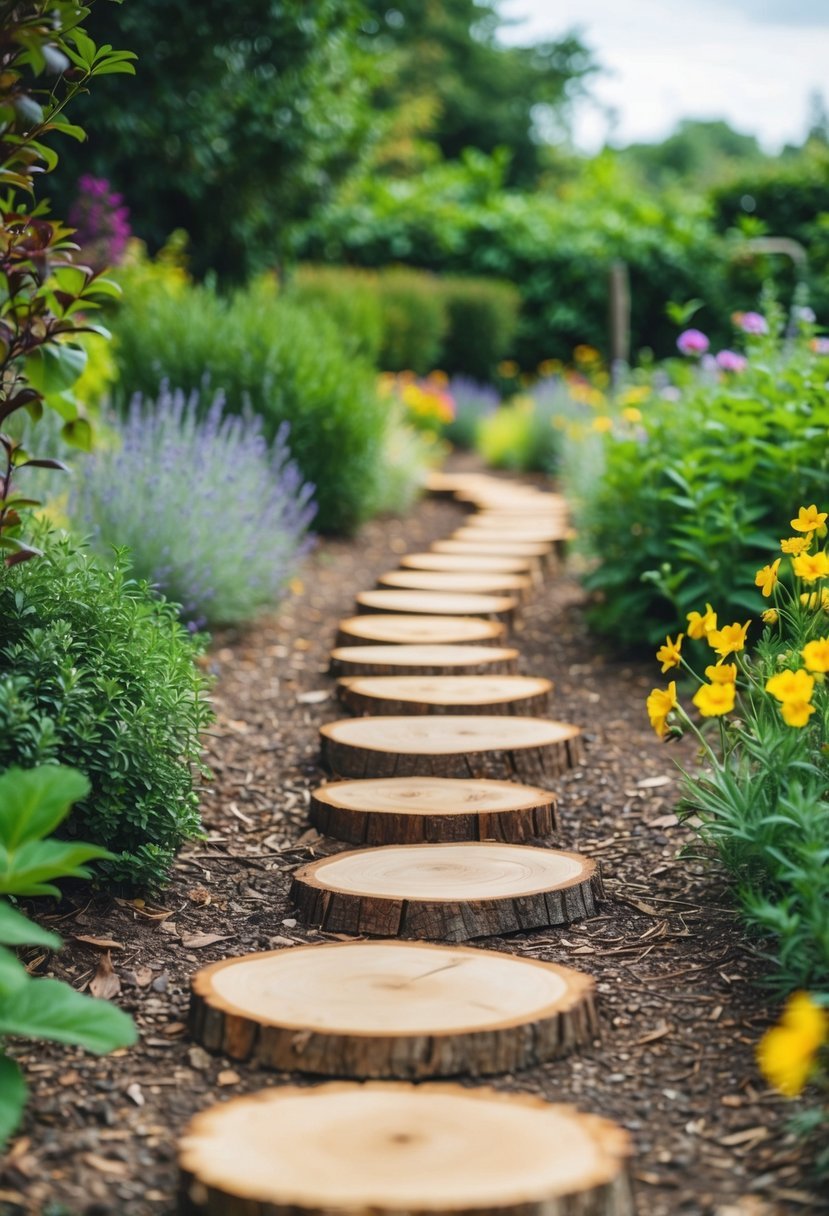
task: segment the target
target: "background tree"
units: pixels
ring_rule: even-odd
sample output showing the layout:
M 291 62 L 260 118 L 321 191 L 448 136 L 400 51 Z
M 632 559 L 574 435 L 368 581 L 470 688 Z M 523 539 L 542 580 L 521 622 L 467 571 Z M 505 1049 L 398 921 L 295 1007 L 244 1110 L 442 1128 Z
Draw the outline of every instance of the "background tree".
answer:
M 69 207 L 81 172 L 108 179 L 128 204 L 136 233 L 157 249 L 175 228 L 184 228 L 191 237 L 190 263 L 196 274 L 210 269 L 231 280 L 282 258 L 289 226 L 328 196 L 362 148 L 370 125 L 366 102 L 372 68 L 355 35 L 362 9 L 356 0 L 233 0 L 141 0 L 118 9 L 96 8 L 92 29 L 98 41 L 126 41 L 138 54 L 138 74 L 126 89 L 118 78 L 106 81 L 96 95 L 95 125 L 84 148 L 64 160 L 57 180 L 62 206 Z

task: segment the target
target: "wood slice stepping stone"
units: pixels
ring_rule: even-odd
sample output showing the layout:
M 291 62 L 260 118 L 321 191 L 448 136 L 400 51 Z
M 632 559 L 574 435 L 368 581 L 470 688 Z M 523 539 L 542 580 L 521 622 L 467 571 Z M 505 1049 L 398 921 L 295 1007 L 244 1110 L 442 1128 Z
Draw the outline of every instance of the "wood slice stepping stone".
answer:
M 628 1134 L 616 1124 L 568 1106 L 549 1104 L 534 1095 L 500 1092 L 488 1087 L 467 1088 L 449 1083 L 333 1082 L 313 1087 L 275 1087 L 220 1103 L 195 1115 L 179 1144 L 179 1213 L 188 1216 L 396 1216 L 634 1216 L 628 1165 L 631 1149 Z
M 552 684 L 548 679 L 517 675 L 431 675 L 417 674 L 402 676 L 368 676 L 348 678 L 340 681 L 338 691 L 341 702 L 354 714 L 467 714 L 471 713 L 541 715 L 549 713 Z
M 227 959 L 197 971 L 191 982 L 190 1031 L 198 1043 L 235 1060 L 251 1060 L 270 1068 L 340 1077 L 405 1079 L 510 1072 L 544 1063 L 598 1036 L 593 979 L 571 969 L 490 950 L 412 942 L 371 941 L 315 944 Z
M 327 723 L 320 728 L 323 761 L 334 775 L 346 778 L 409 776 L 509 779 L 514 777 L 541 785 L 560 776 L 580 761 L 581 730 L 576 726 L 546 719 L 482 714 L 478 715 L 417 715 L 350 718 Z
M 555 549 L 553 545 L 545 543 L 507 541 L 494 543 L 487 539 L 480 539 L 476 535 L 475 539 L 467 540 L 452 538 L 434 542 L 432 548 L 434 554 L 478 556 L 495 556 L 516 557 L 533 561 L 534 568 L 540 570 L 546 567 L 552 567 L 555 562 Z
M 471 645 L 447 645 L 375 646 L 363 645 L 339 647 L 332 651 L 330 666 L 332 674 L 348 677 L 361 675 L 372 676 L 444 675 L 511 674 L 516 671 L 519 652 L 512 648 Z
M 543 543 L 555 543 L 567 537 L 571 527 L 564 521 L 547 522 L 542 520 L 535 521 L 529 518 L 512 521 L 508 519 L 483 516 L 472 516 L 464 526 L 463 531 L 482 535 L 486 538 L 489 534 L 514 536 L 517 540 L 537 541 Z
M 320 833 L 358 845 L 381 845 L 490 840 L 518 843 L 551 835 L 558 829 L 555 794 L 547 790 L 505 781 L 413 777 L 332 782 L 319 787 L 311 792 L 310 820 Z
M 436 644 L 441 645 L 471 643 L 497 644 L 507 635 L 504 623 L 476 618 L 396 614 L 379 614 L 359 615 L 339 621 L 337 646 L 348 646 L 369 643 L 398 644 Z
M 321 858 L 294 871 L 290 897 L 306 923 L 328 932 L 450 941 L 505 934 L 564 924 L 594 915 L 603 892 L 596 862 L 579 854 L 520 844 L 473 842 L 391 846 L 347 851 Z
M 526 600 L 532 589 L 532 582 L 526 575 L 412 570 L 393 570 L 379 576 L 377 582 L 379 587 L 399 588 L 412 590 L 493 595 L 512 595 Z
M 360 593 L 356 598 L 358 613 L 391 613 L 457 616 L 477 616 L 499 620 L 506 624 L 511 623 L 518 606 L 518 599 L 513 596 L 428 591 L 384 588 Z
M 406 569 L 429 571 L 468 572 L 479 574 L 531 574 L 538 569 L 532 558 L 478 555 L 466 555 L 432 552 L 409 554 L 401 558 L 400 566 Z
M 522 530 L 514 529 L 496 531 L 488 528 L 482 529 L 465 525 L 455 530 L 450 539 L 456 541 L 470 542 L 486 547 L 486 552 L 501 553 L 507 546 L 524 545 L 529 544 L 541 549 L 544 557 L 552 552 L 558 535 L 558 528 L 553 539 L 533 533 L 529 534 Z M 512 547 L 511 552 L 522 552 Z

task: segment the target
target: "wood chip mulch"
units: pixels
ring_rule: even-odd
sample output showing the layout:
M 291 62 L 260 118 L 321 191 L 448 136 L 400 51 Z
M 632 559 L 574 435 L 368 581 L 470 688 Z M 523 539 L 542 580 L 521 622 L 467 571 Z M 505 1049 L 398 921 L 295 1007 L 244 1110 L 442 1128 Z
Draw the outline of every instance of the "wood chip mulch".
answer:
M 50 1045 L 17 1045 L 32 1091 L 25 1123 L 0 1165 L 1 1216 L 156 1216 L 175 1212 L 175 1141 L 192 1114 L 218 1099 L 290 1079 L 214 1057 L 187 1039 L 188 977 L 201 965 L 228 955 L 322 939 L 299 923 L 287 896 L 292 869 L 338 846 L 307 827 L 308 790 L 325 778 L 318 764 L 318 725 L 341 715 L 326 666 L 337 619 L 351 613 L 354 596 L 408 551 L 420 551 L 456 527 L 464 512 L 456 504 L 427 500 L 405 521 L 374 521 L 352 542 L 326 542 L 315 551 L 281 612 L 243 633 L 217 636 L 208 661 L 216 676 L 217 721 L 208 743 L 215 781 L 202 793 L 206 838 L 182 852 L 169 887 L 159 902 L 116 900 L 85 890 L 60 904 L 38 903 L 34 912 L 67 939 L 60 956 L 26 955 L 32 969 L 111 996 L 135 1015 L 142 1036 L 138 1048 L 101 1058 Z M 664 746 L 650 732 L 643 700 L 658 678 L 656 668 L 601 653 L 585 629 L 579 585 L 562 570 L 526 609 L 516 639 L 525 673 L 554 679 L 556 715 L 585 729 L 587 761 L 560 782 L 561 846 L 601 858 L 609 894 L 599 916 L 570 927 L 478 943 L 574 966 L 596 976 L 603 1038 L 589 1049 L 524 1074 L 493 1078 L 496 1087 L 532 1092 L 613 1118 L 630 1130 L 634 1140 L 638 1211 L 644 1216 L 760 1216 L 829 1210 L 809 1176 L 808 1153 L 786 1128 L 793 1105 L 767 1089 L 754 1063 L 754 1044 L 778 1011 L 762 986 L 764 963 L 740 933 L 721 875 L 701 858 L 692 832 L 673 815 L 678 788 L 675 759 L 693 760 L 689 744 Z

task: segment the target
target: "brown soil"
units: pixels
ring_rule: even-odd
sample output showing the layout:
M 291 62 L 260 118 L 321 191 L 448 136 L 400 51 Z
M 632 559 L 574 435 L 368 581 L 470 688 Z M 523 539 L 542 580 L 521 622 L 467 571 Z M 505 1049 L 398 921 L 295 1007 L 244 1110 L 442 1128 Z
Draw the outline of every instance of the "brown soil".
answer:
M 187 1039 L 188 978 L 197 967 L 227 955 L 321 939 L 300 924 L 287 896 L 292 869 L 340 846 L 308 829 L 309 789 L 321 781 L 317 734 L 320 724 L 342 715 L 326 667 L 337 619 L 351 613 L 355 594 L 366 589 L 405 552 L 421 551 L 456 527 L 464 512 L 455 503 L 424 501 L 410 520 L 373 522 L 353 542 L 327 542 L 316 551 L 282 612 L 244 633 L 217 637 L 211 653 L 218 721 L 208 745 L 215 779 L 202 798 L 207 838 L 184 851 L 161 904 L 119 901 L 87 892 L 55 908 L 41 903 L 40 919 L 60 930 L 68 946 L 55 958 L 28 953 L 33 973 L 58 975 L 82 989 L 106 964 L 106 940 L 121 989 L 115 999 L 135 1015 L 142 1035 L 139 1047 L 99 1059 L 69 1048 L 22 1044 L 17 1052 L 32 1088 L 24 1126 L 0 1167 L 0 1212 L 5 1216 L 148 1216 L 175 1211 L 175 1140 L 192 1114 L 218 1099 L 290 1079 L 213 1057 Z M 677 856 L 695 838 L 674 816 L 677 747 L 661 745 L 649 729 L 642 701 L 657 679 L 654 665 L 638 665 L 599 653 L 583 624 L 581 591 L 562 573 L 528 604 L 516 637 L 523 673 L 553 678 L 555 716 L 583 725 L 586 734 L 587 761 L 560 781 L 561 846 L 602 859 L 608 896 L 598 916 L 573 926 L 479 943 L 584 969 L 597 979 L 603 1039 L 588 1049 L 529 1072 L 494 1079 L 496 1086 L 544 1095 L 614 1119 L 630 1130 L 635 1142 L 638 1209 L 644 1216 L 766 1216 L 826 1208 L 809 1183 L 805 1155 L 785 1127 L 791 1105 L 765 1087 L 754 1062 L 754 1045 L 775 1011 L 761 985 L 763 965 L 743 940 L 718 873 L 698 858 Z

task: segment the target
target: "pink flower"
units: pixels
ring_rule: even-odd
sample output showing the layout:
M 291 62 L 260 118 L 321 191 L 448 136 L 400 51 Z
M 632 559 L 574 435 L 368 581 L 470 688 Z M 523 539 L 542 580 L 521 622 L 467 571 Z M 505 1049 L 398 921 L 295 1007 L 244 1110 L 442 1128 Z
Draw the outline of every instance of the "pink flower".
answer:
M 681 354 L 688 356 L 699 356 L 705 353 L 708 349 L 710 344 L 707 336 L 697 329 L 689 329 L 682 332 L 677 339 L 677 346 Z
M 812 339 L 810 343 L 810 347 L 814 353 L 823 356 L 829 355 L 829 337 L 818 336 Z
M 716 361 L 717 365 L 722 371 L 732 373 L 739 373 L 745 370 L 748 364 L 747 358 L 741 354 L 725 348 L 716 355 Z
M 768 333 L 768 325 L 765 319 L 761 314 L 752 311 L 735 313 L 732 319 L 735 325 L 746 334 L 755 335 L 764 335 Z

